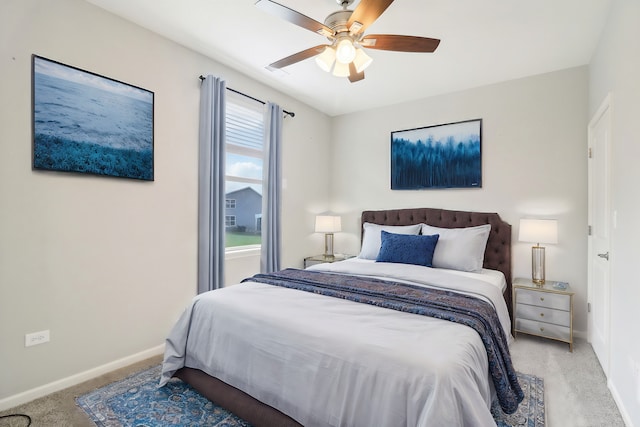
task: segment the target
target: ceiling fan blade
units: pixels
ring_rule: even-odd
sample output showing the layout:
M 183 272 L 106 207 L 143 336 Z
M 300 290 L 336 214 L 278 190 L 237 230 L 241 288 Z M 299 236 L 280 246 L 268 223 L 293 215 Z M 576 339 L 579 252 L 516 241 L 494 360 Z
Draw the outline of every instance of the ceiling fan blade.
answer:
M 425 53 L 434 52 L 440 43 L 439 39 L 428 38 L 415 36 L 391 35 L 380 35 L 372 34 L 364 37 L 361 41 L 362 46 L 371 49 L 408 52 L 421 52 Z
M 394 0 L 362 0 L 353 12 L 347 23 L 347 28 L 351 29 L 353 23 L 357 22 L 362 25 L 357 31 L 353 32 L 357 34 L 365 31 L 367 27 L 373 23 L 388 7 Z
M 292 9 L 269 0 L 258 0 L 255 4 L 255 6 L 262 10 L 275 16 L 313 32 L 315 32 L 325 36 L 329 36 L 333 35 L 333 30 L 325 25 Z
M 356 70 L 356 68 L 353 62 L 349 64 L 349 68 L 350 74 L 348 78 L 351 83 L 355 83 L 356 82 L 364 79 L 364 71 L 361 71 L 359 74 Z
M 312 57 L 322 53 L 325 48 L 330 45 L 319 45 L 314 47 L 301 51 L 282 59 L 271 64 L 267 68 L 279 69 L 293 64 Z

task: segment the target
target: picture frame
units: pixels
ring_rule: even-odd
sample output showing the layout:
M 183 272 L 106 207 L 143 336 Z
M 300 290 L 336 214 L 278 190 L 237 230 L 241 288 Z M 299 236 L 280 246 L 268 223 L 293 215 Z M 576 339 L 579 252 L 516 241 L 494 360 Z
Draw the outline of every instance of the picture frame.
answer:
M 32 55 L 32 122 L 33 150 L 32 165 L 33 169 L 100 175 L 150 181 L 154 181 L 154 92 L 36 55 Z
M 438 189 L 455 188 L 482 188 L 482 118 L 457 122 L 391 132 L 391 190 L 398 190 Z

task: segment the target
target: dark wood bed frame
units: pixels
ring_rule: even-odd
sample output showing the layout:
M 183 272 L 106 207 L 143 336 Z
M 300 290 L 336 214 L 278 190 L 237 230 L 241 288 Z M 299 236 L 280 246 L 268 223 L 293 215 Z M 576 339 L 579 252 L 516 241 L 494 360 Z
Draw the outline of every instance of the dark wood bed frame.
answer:
M 386 225 L 408 225 L 420 223 L 446 228 L 462 228 L 487 224 L 491 224 L 491 231 L 488 239 L 483 266 L 489 269 L 499 270 L 505 275 L 507 286 L 504 296 L 511 318 L 513 318 L 511 297 L 512 287 L 511 264 L 511 225 L 503 221 L 497 213 L 485 213 L 426 208 L 367 211 L 362 212 L 362 223 L 367 222 Z M 256 427 L 303 427 L 298 422 L 274 408 L 261 402 L 240 390 L 221 381 L 199 370 L 185 367 L 177 371 L 175 376 L 189 384 L 205 397 L 233 413 Z

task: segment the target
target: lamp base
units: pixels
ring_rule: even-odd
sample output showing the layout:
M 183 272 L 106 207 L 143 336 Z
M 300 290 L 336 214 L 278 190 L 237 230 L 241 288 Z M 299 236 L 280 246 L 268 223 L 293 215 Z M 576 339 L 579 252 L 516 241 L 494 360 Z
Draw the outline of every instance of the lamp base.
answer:
M 334 259 L 333 238 L 334 237 L 333 233 L 325 233 L 325 248 L 324 257 L 330 259 Z
M 541 286 L 545 284 L 545 248 L 538 245 L 532 247 L 532 282 L 537 285 Z

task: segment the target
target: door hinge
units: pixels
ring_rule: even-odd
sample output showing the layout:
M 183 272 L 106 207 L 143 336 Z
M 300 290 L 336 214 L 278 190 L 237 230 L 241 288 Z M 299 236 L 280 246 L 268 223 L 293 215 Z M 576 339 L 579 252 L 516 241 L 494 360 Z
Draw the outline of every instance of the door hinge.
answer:
M 589 303 L 587 303 L 587 306 L 588 312 L 591 312 L 591 304 Z
M 590 146 L 588 149 L 588 158 L 592 158 L 593 157 L 592 154 L 592 149 Z
M 588 236 L 591 236 L 592 234 L 592 226 L 590 225 L 588 225 Z

